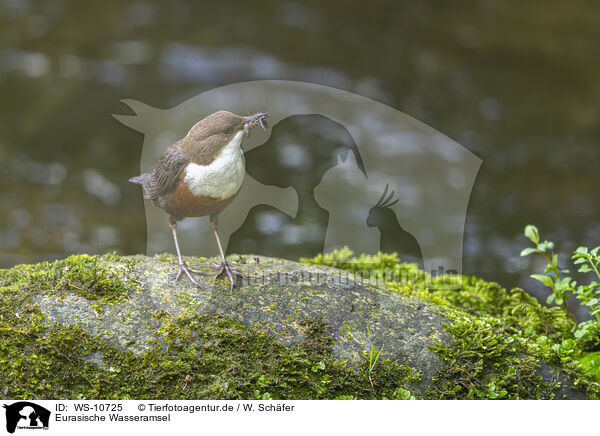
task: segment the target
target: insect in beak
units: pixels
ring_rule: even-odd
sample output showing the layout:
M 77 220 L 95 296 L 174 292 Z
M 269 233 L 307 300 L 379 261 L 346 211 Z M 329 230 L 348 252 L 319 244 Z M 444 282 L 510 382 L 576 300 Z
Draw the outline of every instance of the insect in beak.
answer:
M 268 113 L 258 113 L 250 116 L 243 117 L 244 121 L 245 121 L 243 127 L 247 138 L 249 135 L 251 127 L 260 126 L 263 130 L 267 131 L 268 127 L 267 121 Z

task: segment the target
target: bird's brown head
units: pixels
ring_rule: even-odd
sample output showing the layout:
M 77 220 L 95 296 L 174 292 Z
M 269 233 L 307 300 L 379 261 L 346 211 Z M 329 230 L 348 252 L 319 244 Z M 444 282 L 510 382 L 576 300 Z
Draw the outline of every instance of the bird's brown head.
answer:
M 269 115 L 265 113 L 259 113 L 249 116 L 240 116 L 225 110 L 220 110 L 206 117 L 194 125 L 188 134 L 194 141 L 201 141 L 212 136 L 217 136 L 227 142 L 240 131 L 244 131 L 248 137 L 250 128 L 259 125 L 265 130 L 267 129 L 266 119 Z
M 192 162 L 202 165 L 209 164 L 224 146 L 230 143 L 237 133 L 244 132 L 248 135 L 250 128 L 260 125 L 263 129 L 267 129 L 266 119 L 269 114 L 263 113 L 259 113 L 249 116 L 239 116 L 227 111 L 221 110 L 206 117 L 194 125 L 183 140 L 177 145 Z

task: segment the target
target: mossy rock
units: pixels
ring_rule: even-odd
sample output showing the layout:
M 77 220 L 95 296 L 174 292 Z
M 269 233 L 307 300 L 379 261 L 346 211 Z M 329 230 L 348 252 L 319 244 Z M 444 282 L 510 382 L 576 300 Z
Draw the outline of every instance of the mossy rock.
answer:
M 20 266 L 0 272 L 0 293 L 5 303 L 0 312 L 0 397 L 10 398 L 350 398 L 579 398 L 584 396 L 563 373 L 544 363 L 490 324 L 402 292 L 388 290 L 339 269 L 250 255 L 229 257 L 231 266 L 245 274 L 231 293 L 226 280 L 214 279 L 209 259 L 188 258 L 188 263 L 204 272 L 196 276 L 199 288 L 184 277 L 176 283 L 177 263 L 175 256 L 92 257 L 83 255 L 52 263 Z

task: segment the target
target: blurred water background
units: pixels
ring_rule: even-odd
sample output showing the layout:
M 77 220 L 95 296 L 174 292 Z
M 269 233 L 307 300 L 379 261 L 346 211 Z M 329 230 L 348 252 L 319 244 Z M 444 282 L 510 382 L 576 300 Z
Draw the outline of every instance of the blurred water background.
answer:
M 600 245 L 598 170 L 600 141 L 600 2 L 594 0 L 509 2 L 486 0 L 462 2 L 423 1 L 265 2 L 124 1 L 84 2 L 61 0 L 0 0 L 0 267 L 63 257 L 72 253 L 145 252 L 146 236 L 143 202 L 139 188 L 126 180 L 139 172 L 142 135 L 116 122 L 111 113 L 132 113 L 118 100 L 135 99 L 159 108 L 170 108 L 201 92 L 230 83 L 261 79 L 280 79 L 313 82 L 361 94 L 409 114 L 460 143 L 483 160 L 470 200 L 465 232 L 463 271 L 510 286 L 520 286 L 542 297 L 547 293 L 527 276 L 542 264 L 518 254 L 528 243 L 521 234 L 525 225 L 533 222 L 564 254 L 583 244 Z M 256 207 L 230 242 L 229 252 L 252 251 L 294 259 L 321 251 L 328 214 L 305 194 L 315 186 L 326 168 L 336 164 L 336 149 L 353 146 L 344 131 L 336 126 L 315 131 L 309 127 L 325 121 L 302 118 L 284 121 L 271 146 L 248 152 L 248 170 L 254 177 L 299 190 L 301 214 L 295 221 L 267 206 Z M 384 240 L 393 240 L 393 229 L 382 230 Z

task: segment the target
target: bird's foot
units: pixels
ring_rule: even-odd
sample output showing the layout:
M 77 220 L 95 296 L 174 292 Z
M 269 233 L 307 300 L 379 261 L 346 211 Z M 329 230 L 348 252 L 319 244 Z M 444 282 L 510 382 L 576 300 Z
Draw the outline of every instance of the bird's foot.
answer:
M 200 284 L 193 278 L 191 274 L 198 274 L 202 273 L 202 271 L 191 268 L 184 262 L 179 264 L 179 268 L 178 273 L 175 280 L 177 282 L 181 277 L 183 273 L 185 273 L 192 283 L 200 288 Z
M 230 268 L 226 260 L 224 260 L 219 264 L 211 262 L 212 267 L 219 270 L 218 271 L 214 278 L 217 279 L 225 273 L 229 279 L 230 285 L 230 293 L 232 292 L 235 282 L 233 276 L 236 275 L 240 277 L 244 277 L 242 273 L 234 270 Z

